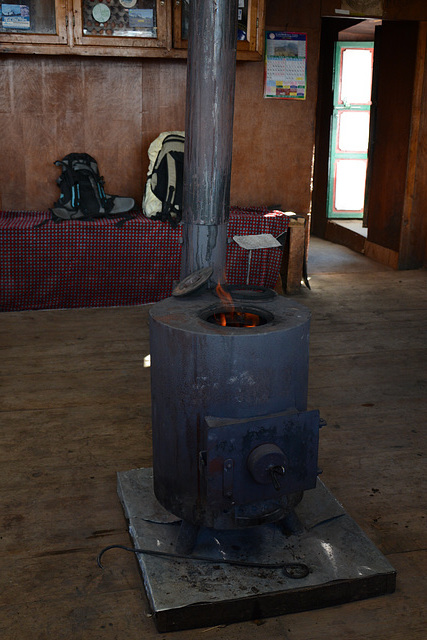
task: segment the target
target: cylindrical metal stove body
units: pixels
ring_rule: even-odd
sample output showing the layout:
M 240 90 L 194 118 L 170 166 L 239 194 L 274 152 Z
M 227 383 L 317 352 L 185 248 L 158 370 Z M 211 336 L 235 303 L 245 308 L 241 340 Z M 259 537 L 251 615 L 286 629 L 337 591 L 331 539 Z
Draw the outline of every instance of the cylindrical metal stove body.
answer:
M 276 420 L 275 416 L 291 410 L 292 415 L 306 411 L 308 375 L 309 310 L 281 296 L 259 303 L 249 303 L 246 307 L 264 314 L 270 319 L 265 325 L 249 328 L 223 327 L 208 322 L 201 317 L 207 309 L 220 304 L 218 298 L 210 291 L 199 296 L 183 298 L 169 298 L 158 303 L 150 310 L 150 325 L 154 488 L 157 498 L 166 509 L 185 520 L 195 524 L 223 528 L 235 528 L 238 499 L 227 501 L 222 495 L 227 478 L 221 475 L 215 476 L 214 462 L 218 459 L 218 434 L 227 433 L 231 440 L 239 439 L 239 455 L 233 454 L 235 473 L 240 464 L 239 458 L 247 457 L 255 445 L 264 442 L 258 435 Z M 234 485 L 228 493 L 242 496 L 240 502 L 247 503 L 247 470 L 242 468 L 240 481 L 235 474 Z M 262 486 L 254 484 L 254 498 L 259 497 Z M 221 428 L 220 419 L 228 423 Z M 260 419 L 270 415 L 264 424 Z

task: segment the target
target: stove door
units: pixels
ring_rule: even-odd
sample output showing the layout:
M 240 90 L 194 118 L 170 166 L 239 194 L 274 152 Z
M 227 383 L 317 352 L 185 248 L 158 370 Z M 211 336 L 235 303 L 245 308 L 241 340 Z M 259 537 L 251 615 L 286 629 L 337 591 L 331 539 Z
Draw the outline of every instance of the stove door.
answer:
M 318 471 L 318 448 L 320 419 L 318 410 L 302 412 L 294 410 L 246 419 L 234 419 L 205 417 L 207 432 L 206 469 L 207 504 L 215 509 L 222 508 L 226 509 L 233 505 L 244 505 L 267 500 L 273 500 L 281 496 L 315 488 Z

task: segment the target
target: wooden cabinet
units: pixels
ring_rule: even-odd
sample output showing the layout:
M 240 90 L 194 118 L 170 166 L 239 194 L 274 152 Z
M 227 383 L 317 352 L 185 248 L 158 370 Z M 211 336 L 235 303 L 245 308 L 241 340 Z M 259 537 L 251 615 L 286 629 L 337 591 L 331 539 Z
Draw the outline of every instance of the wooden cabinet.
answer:
M 96 0 L 73 0 L 73 43 L 75 47 L 83 46 L 109 48 L 113 56 L 116 48 L 128 50 L 130 55 L 135 50 L 159 48 L 170 49 L 171 41 L 170 34 L 171 30 L 170 3 L 165 0 L 104 0 L 100 2 Z
M 263 54 L 264 46 L 265 0 L 238 0 L 238 32 L 237 55 L 238 59 L 261 59 Z M 189 14 L 189 2 L 192 0 L 173 0 L 173 46 L 177 49 L 187 49 Z
M 150 57 L 186 58 L 188 23 L 188 0 L 20 0 L 21 4 L 0 3 L 1 18 L 0 35 L 0 53 L 28 53 Z M 239 24 L 238 59 L 262 59 L 264 40 L 265 0 L 238 0 Z
M 0 51 L 19 52 L 37 51 L 37 46 L 50 45 L 67 45 L 68 18 L 66 0 L 20 0 L 19 4 L 0 3 Z

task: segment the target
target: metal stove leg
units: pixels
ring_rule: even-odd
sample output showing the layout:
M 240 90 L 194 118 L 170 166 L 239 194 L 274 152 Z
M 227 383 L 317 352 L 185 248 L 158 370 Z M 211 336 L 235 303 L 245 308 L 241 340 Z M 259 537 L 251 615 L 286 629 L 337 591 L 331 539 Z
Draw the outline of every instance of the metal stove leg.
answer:
M 190 555 L 196 543 L 200 527 L 189 522 L 183 520 L 181 524 L 180 529 L 177 540 L 176 547 L 176 552 L 181 555 Z
M 286 536 L 295 535 L 301 535 L 304 531 L 304 527 L 294 510 L 291 510 L 279 523 L 279 525 Z

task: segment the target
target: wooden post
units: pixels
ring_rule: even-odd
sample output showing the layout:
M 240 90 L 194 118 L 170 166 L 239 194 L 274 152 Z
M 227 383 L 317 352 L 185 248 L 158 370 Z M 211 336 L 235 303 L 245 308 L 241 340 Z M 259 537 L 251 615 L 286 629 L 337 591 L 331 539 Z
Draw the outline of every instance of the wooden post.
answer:
M 181 264 L 181 279 L 201 268 L 212 266 L 214 270 L 212 277 L 213 282 L 224 282 L 227 239 L 227 226 L 229 211 L 232 149 L 237 31 L 237 0 L 222 2 L 215 0 L 200 0 L 190 3 L 190 14 L 187 73 L 186 116 L 186 134 L 184 160 L 183 225 L 183 248 Z
M 424 152 L 420 148 L 420 135 L 421 121 L 425 107 L 423 109 L 423 86 L 426 69 L 427 29 L 427 22 L 419 22 L 415 75 L 412 102 L 412 108 L 411 127 L 409 143 L 406 181 L 402 217 L 398 257 L 398 269 L 409 269 L 422 267 L 425 259 L 425 249 L 427 237 L 422 219 L 425 214 L 424 206 L 414 206 L 414 200 L 416 200 L 417 172 L 419 165 L 419 154 Z
M 285 294 L 295 294 L 299 292 L 303 275 L 305 255 L 306 240 L 305 233 L 305 220 L 301 217 L 291 218 L 284 252 L 284 256 L 280 271 L 282 289 Z

